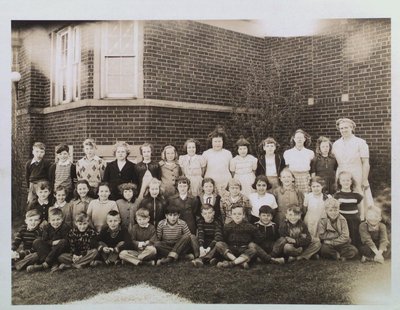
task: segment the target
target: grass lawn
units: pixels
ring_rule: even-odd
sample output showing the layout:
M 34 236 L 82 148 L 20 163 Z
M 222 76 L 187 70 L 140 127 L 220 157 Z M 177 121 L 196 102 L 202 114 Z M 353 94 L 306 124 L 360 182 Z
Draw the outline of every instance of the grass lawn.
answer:
M 320 260 L 295 262 L 281 266 L 271 265 L 254 265 L 251 269 L 247 270 L 236 268 L 224 270 L 209 266 L 196 269 L 187 262 L 182 262 L 160 267 L 143 266 L 135 267 L 128 265 L 112 267 L 103 266 L 79 270 L 69 270 L 58 273 L 41 272 L 30 274 L 23 272 L 12 271 L 12 303 L 16 305 L 39 304 L 57 304 L 86 299 L 102 292 L 105 293 L 121 288 L 144 283 L 160 288 L 169 293 L 176 294 L 190 300 L 194 303 L 281 304 L 365 304 L 377 302 L 389 302 L 391 274 L 390 261 L 383 264 L 368 263 L 362 264 L 358 261 L 337 262 L 333 261 Z

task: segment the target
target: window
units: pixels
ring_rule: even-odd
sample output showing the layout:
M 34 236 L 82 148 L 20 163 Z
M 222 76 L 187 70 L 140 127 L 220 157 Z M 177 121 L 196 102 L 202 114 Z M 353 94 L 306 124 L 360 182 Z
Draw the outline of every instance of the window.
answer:
M 67 103 L 73 101 L 79 100 L 80 96 L 80 66 L 81 60 L 80 58 L 81 52 L 79 27 L 68 27 L 56 33 L 55 38 L 55 60 L 53 68 L 54 68 L 53 95 L 53 102 L 56 104 Z
M 138 97 L 138 21 L 115 21 L 103 23 L 102 39 L 101 62 L 101 98 L 131 98 Z

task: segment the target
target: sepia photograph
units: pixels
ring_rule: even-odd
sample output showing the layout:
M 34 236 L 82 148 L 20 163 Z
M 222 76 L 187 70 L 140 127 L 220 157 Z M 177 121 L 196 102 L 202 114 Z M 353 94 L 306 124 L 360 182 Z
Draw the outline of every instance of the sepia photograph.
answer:
M 270 9 L 266 14 L 229 13 L 197 15 L 186 4 L 184 13 L 164 15 L 145 9 L 146 16 L 122 13 L 139 4 L 122 1 L 118 14 L 75 14 L 8 14 L 9 61 L 2 61 L 10 85 L 8 99 L 10 114 L 10 214 L 7 223 L 4 269 L 10 276 L 10 300 L 6 306 L 61 305 L 81 306 L 113 304 L 190 305 L 353 305 L 394 307 L 397 274 L 391 274 L 398 264 L 395 219 L 391 211 L 394 170 L 392 166 L 392 108 L 392 69 L 394 20 L 390 15 L 354 14 L 330 16 L 306 13 L 303 17 L 292 9 L 284 14 L 270 1 L 259 8 Z

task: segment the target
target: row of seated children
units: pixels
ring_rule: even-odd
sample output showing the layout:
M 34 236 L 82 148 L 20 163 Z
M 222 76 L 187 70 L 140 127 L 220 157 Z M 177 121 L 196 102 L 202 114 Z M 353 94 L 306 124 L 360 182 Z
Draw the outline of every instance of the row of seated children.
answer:
M 232 267 L 238 264 L 248 269 L 248 263 L 256 258 L 266 263 L 284 263 L 283 256 L 288 261 L 309 259 L 320 251 L 322 257 L 340 260 L 355 258 L 358 251 L 350 242 L 346 219 L 339 214 L 339 202 L 332 198 L 325 200 L 326 217 L 321 218 L 318 224 L 319 239 L 312 238 L 305 224 L 301 219 L 301 209 L 295 206 L 289 208 L 286 213 L 286 219 L 279 228 L 278 235 L 272 221 L 273 211 L 268 205 L 260 208 L 260 221 L 254 226 L 245 220 L 244 206 L 237 204 L 232 207 L 232 221 L 223 227 L 214 217 L 215 213 L 211 205 L 202 205 L 202 218 L 198 223 L 198 233 L 197 238 L 191 233 L 185 221 L 179 218 L 181 210 L 173 205 L 167 206 L 165 219 L 158 223 L 157 230 L 150 222 L 149 210 L 141 209 L 136 211 L 137 224 L 134 224 L 130 231 L 121 226 L 121 215 L 115 210 L 109 211 L 105 217 L 106 224 L 98 234 L 90 225 L 89 216 L 84 212 L 80 212 L 75 219 L 75 225 L 72 229 L 65 222 L 63 213 L 58 207 L 49 211 L 49 222 L 40 233 L 40 214 L 35 210 L 27 211 L 25 224 L 18 233 L 13 243 L 12 252 L 16 270 L 20 270 L 26 267 L 28 272 L 43 270 L 50 268 L 55 271 L 72 267 L 81 268 L 86 265 L 94 266 L 103 262 L 107 264 L 117 263 L 121 260 L 137 265 L 145 263 L 156 264 L 153 260 L 158 255 L 157 266 L 175 261 L 190 251 L 193 266 L 201 266 L 205 263 L 215 264 L 219 267 Z M 371 260 L 382 262 L 390 254 L 385 227 L 380 221 L 379 208 L 370 208 L 367 213 L 367 220 L 360 225 L 360 229 L 363 245 L 360 249 L 362 261 Z M 19 244 L 23 244 L 23 250 L 18 251 Z M 217 263 L 219 257 L 225 260 Z

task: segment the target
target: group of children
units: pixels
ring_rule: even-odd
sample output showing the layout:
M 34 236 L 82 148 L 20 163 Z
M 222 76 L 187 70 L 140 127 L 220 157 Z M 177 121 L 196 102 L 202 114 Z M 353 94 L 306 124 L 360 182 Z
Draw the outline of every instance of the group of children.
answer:
M 42 142 L 33 144 L 33 159 L 26 164 L 27 181 L 29 185 L 28 206 L 24 224 L 17 233 L 12 244 L 12 258 L 13 268 L 30 272 L 49 269 L 53 271 L 105 264 L 161 265 L 187 258 L 196 267 L 208 264 L 223 268 L 239 265 L 246 269 L 253 262 L 281 264 L 297 260 L 323 257 L 338 260 L 352 259 L 360 255 L 362 261 L 371 260 L 382 262 L 391 254 L 385 225 L 381 221 L 380 208 L 372 207 L 366 211 L 365 221 L 361 222 L 357 206 L 364 197 L 353 191 L 355 183 L 350 173 L 341 171 L 335 183 L 337 162 L 332 154 L 330 140 L 321 136 L 317 142 L 317 156 L 304 146 L 308 135 L 303 131 L 298 129 L 293 137 L 294 147 L 281 156 L 276 153 L 277 143 L 273 138 L 267 138 L 261 144 L 265 154 L 258 159 L 248 153 L 250 145 L 242 136 L 237 142 L 237 156 L 233 158 L 228 150 L 223 149 L 224 136 L 217 133 L 211 137 L 211 148 L 200 155 L 198 143 L 195 139 L 188 139 L 183 147 L 188 154 L 178 157 L 175 146 L 169 145 L 163 149 L 161 162 L 152 161 L 153 145 L 146 143 L 139 147 L 143 160 L 136 165 L 128 160 L 129 146 L 124 141 L 115 144 L 115 160 L 108 164 L 95 154 L 96 146 L 92 138 L 83 142 L 85 156 L 74 165 L 69 159 L 68 146 L 63 144 L 56 149 L 57 162 L 52 164 L 44 159 L 45 148 Z

